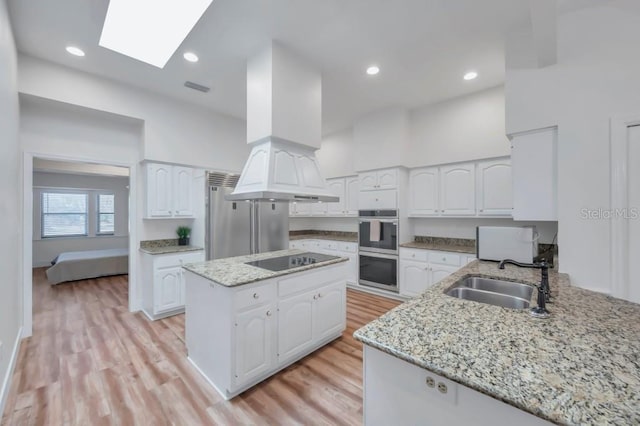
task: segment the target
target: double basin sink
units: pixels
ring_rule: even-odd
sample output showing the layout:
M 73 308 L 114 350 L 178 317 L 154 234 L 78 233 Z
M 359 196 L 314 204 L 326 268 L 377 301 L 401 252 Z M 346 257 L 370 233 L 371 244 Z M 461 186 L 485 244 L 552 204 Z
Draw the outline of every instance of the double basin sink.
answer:
M 480 277 L 471 276 L 461 279 L 455 283 L 445 291 L 447 295 L 461 299 L 514 309 L 525 309 L 529 307 L 532 294 L 534 288 L 526 284 Z

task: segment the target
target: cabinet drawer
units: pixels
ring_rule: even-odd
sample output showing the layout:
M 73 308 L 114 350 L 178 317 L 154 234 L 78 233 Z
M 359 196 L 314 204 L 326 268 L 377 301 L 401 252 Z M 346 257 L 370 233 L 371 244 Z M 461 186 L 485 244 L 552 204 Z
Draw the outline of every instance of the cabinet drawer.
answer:
M 459 255 L 450 253 L 440 252 L 429 252 L 429 262 L 434 264 L 438 264 L 456 266 L 460 266 L 461 259 Z
M 249 307 L 256 306 L 274 301 L 276 297 L 276 290 L 275 283 L 270 283 L 270 284 L 244 289 L 236 292 L 234 296 L 235 308 L 239 310 Z
M 188 263 L 195 263 L 204 261 L 204 254 L 201 250 L 196 252 L 186 252 L 174 254 L 162 255 L 157 255 L 154 259 L 154 268 L 178 267 Z
M 429 252 L 425 250 L 415 249 L 400 249 L 400 258 L 404 259 L 416 261 L 427 262 L 429 259 Z
M 349 253 L 356 253 L 357 251 L 357 244 L 355 243 L 344 243 L 344 242 L 338 244 L 338 250 L 341 251 Z
M 316 270 L 312 269 L 303 274 L 296 274 L 289 278 L 284 278 L 278 281 L 278 293 L 280 297 L 286 296 L 299 293 L 337 281 L 345 280 L 346 274 L 347 262 L 343 262 L 332 265 L 326 266 Z
M 321 248 L 325 250 L 332 251 L 337 251 L 338 249 L 338 242 L 334 241 L 331 241 L 325 240 L 321 242 Z

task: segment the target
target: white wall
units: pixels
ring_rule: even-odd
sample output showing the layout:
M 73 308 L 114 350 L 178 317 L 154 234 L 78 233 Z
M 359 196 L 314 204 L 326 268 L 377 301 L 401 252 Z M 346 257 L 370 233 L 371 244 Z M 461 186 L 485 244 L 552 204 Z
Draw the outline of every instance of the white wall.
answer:
M 505 133 L 505 107 L 504 88 L 500 86 L 432 105 L 410 110 L 410 141 L 404 165 L 410 167 L 447 163 L 510 155 L 510 145 Z
M 355 146 L 354 167 L 357 171 L 404 165 L 409 147 L 409 115 L 407 110 L 402 108 L 388 108 L 370 114 L 354 123 L 353 131 Z
M 322 172 L 325 178 L 340 177 L 352 175 L 356 174 L 354 162 L 356 151 L 353 136 L 353 129 L 349 128 L 329 135 L 323 138 L 321 148 L 315 152 Z
M 16 49 L 8 17 L 5 0 L 0 0 L 0 192 L 2 199 L 0 206 L 0 217 L 2 218 L 3 236 L 0 246 L 0 269 L 2 276 L 0 283 L 0 364 L 0 414 L 3 410 L 8 389 L 9 369 L 14 344 L 19 336 L 22 313 L 21 285 L 22 241 L 20 234 L 22 226 L 21 176 L 18 133 L 19 125 L 19 114 L 16 65 Z
M 527 60 L 528 37 L 519 34 L 507 48 L 506 99 L 506 127 L 509 134 L 558 124 L 558 194 L 559 240 L 562 256 L 561 269 L 569 274 L 577 286 L 604 291 L 610 291 L 610 223 L 606 220 L 581 220 L 580 212 L 582 208 L 608 209 L 610 205 L 609 121 L 612 116 L 640 114 L 640 59 L 637 53 L 637 41 L 640 37 L 640 3 L 632 0 L 615 0 L 588 8 L 565 13 L 558 18 L 558 61 L 556 65 L 540 69 L 531 68 Z
M 140 159 L 162 161 L 210 169 L 238 172 L 242 169 L 249 152 L 246 142 L 246 126 L 244 121 L 233 118 L 196 106 L 167 98 L 144 90 L 132 87 L 31 57 L 20 55 L 19 60 L 19 91 L 23 93 L 96 110 L 138 119 L 144 122 L 144 135 Z
M 106 249 L 113 248 L 128 248 L 128 230 L 129 222 L 128 208 L 129 202 L 128 177 L 89 176 L 72 174 L 35 172 L 33 179 L 33 252 L 32 261 L 34 267 L 49 266 L 52 259 L 62 252 Z M 55 188 L 86 190 L 89 194 L 88 217 L 88 237 L 41 238 L 41 193 Z M 97 223 L 97 194 L 106 192 L 114 194 L 115 219 L 113 235 L 96 235 Z

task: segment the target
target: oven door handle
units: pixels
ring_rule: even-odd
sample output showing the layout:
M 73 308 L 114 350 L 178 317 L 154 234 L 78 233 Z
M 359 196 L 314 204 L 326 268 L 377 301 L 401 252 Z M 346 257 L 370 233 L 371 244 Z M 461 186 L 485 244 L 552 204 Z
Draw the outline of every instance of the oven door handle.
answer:
M 375 219 L 374 220 L 376 220 L 382 223 L 392 223 L 397 226 L 398 225 L 398 221 L 397 219 L 389 220 L 379 219 L 381 220 Z M 361 220 L 360 219 L 359 224 L 370 223 L 373 221 L 373 220 Z
M 359 256 L 388 259 L 393 260 L 398 260 L 398 255 L 391 255 L 379 253 L 372 252 L 368 252 L 360 251 Z

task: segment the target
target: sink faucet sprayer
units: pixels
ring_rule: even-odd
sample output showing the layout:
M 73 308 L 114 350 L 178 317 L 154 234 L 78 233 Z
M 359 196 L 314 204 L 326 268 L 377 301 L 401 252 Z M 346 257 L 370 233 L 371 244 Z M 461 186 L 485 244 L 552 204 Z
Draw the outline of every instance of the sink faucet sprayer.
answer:
M 546 303 L 550 301 L 550 288 L 548 274 L 549 264 L 544 261 L 537 263 L 523 263 L 515 261 L 511 259 L 504 259 L 499 264 L 499 269 L 504 269 L 506 263 L 521 267 L 541 269 L 541 280 L 540 285 L 536 286 L 537 290 L 537 307 L 531 308 L 530 315 L 536 318 L 549 318 L 550 314 L 546 307 Z

